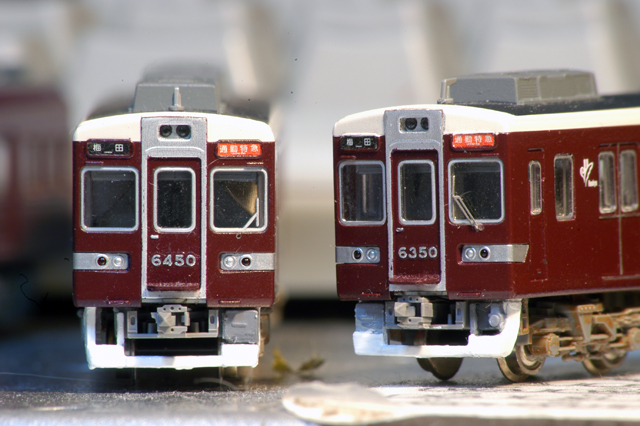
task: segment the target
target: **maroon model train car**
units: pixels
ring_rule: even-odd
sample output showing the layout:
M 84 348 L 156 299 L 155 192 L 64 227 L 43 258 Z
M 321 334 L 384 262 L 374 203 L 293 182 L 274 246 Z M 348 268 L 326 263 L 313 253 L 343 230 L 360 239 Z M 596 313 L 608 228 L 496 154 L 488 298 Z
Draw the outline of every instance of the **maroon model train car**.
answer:
M 87 358 L 91 368 L 174 368 L 256 366 L 268 333 L 268 310 L 274 302 L 275 248 L 275 138 L 269 125 L 262 121 L 233 115 L 219 97 L 217 80 L 201 70 L 192 77 L 184 72 L 150 73 L 137 87 L 134 103 L 130 111 L 86 120 L 76 130 L 73 143 L 74 179 L 74 302 L 84 309 L 84 328 Z
M 69 261 L 71 256 L 71 195 L 70 152 L 66 108 L 60 94 L 53 88 L 22 85 L 9 85 L 0 87 L 0 283 L 2 298 L 0 313 L 0 328 L 13 328 L 21 321 L 29 306 L 34 306 L 44 299 L 45 294 L 57 299 L 68 298 L 70 271 Z
M 478 75 L 444 80 L 439 104 L 387 108 L 351 115 L 335 123 L 334 143 L 337 287 L 340 299 L 357 301 L 354 346 L 357 354 L 416 357 L 423 368 L 444 380 L 455 375 L 464 357 L 496 357 L 504 376 L 516 382 L 538 372 L 547 356 L 580 361 L 595 375 L 621 364 L 627 352 L 640 348 L 640 219 L 637 164 L 640 139 L 640 94 L 599 96 L 591 73 L 558 70 L 554 71 Z

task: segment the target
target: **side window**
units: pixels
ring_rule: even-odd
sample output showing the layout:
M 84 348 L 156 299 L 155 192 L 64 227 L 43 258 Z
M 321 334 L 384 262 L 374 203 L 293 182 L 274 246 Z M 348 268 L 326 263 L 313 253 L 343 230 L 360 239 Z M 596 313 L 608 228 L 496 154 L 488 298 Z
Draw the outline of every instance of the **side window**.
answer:
M 160 168 L 155 171 L 154 177 L 155 181 L 154 214 L 154 226 L 158 231 L 169 232 L 188 232 L 195 228 L 195 174 L 193 170 L 188 168 Z
M 635 150 L 621 150 L 619 159 L 620 165 L 620 200 L 622 212 L 630 212 L 638 209 L 638 193 L 637 170 L 636 154 Z
M 435 210 L 435 191 L 434 166 L 432 161 L 417 160 L 401 161 L 398 171 L 400 204 L 400 222 L 404 224 L 434 224 L 436 215 Z
M 599 154 L 598 159 L 598 170 L 599 180 L 598 184 L 599 188 L 599 211 L 604 214 L 616 212 L 617 206 L 616 187 L 615 174 L 615 161 L 613 151 L 604 151 Z
M 239 169 L 217 169 L 212 172 L 211 178 L 212 198 L 212 226 L 213 230 L 230 231 L 260 231 L 266 229 L 267 219 L 267 175 L 265 170 Z
M 556 216 L 558 220 L 571 220 L 574 216 L 573 189 L 573 157 L 569 154 L 558 154 L 554 160 L 554 179 Z
M 541 169 L 541 164 L 537 161 L 531 161 L 529 164 L 529 174 L 530 190 L 530 209 L 531 215 L 539 215 L 542 211 L 542 192 Z
M 108 168 L 85 168 L 82 172 L 81 190 L 82 194 L 81 206 L 82 228 L 88 231 L 128 231 L 135 230 L 138 226 L 138 174 L 135 169 L 123 168 Z
M 340 211 L 340 218 L 343 223 L 350 224 L 368 224 L 375 225 L 384 223 L 386 218 L 384 195 L 384 165 L 380 162 L 354 161 L 345 161 L 339 167 Z

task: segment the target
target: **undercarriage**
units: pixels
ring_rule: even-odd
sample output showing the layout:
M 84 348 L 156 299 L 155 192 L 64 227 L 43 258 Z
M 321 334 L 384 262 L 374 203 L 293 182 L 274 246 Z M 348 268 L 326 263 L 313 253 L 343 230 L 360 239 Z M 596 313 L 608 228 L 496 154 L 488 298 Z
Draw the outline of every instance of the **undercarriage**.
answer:
M 498 361 L 502 372 L 510 381 L 521 381 L 538 372 L 547 357 L 560 357 L 565 361 L 573 360 L 582 362 L 587 370 L 594 375 L 600 375 L 622 364 L 627 352 L 640 349 L 640 295 L 635 292 L 625 292 L 590 296 L 578 296 L 566 298 L 533 299 L 523 302 L 520 332 L 514 351 L 508 356 Z
M 166 304 L 162 305 L 144 305 L 139 308 L 85 308 L 83 321 L 86 351 L 90 368 L 164 368 L 187 369 L 203 367 L 253 367 L 257 364 L 269 335 L 269 313 L 259 309 L 213 309 L 197 305 Z
M 501 301 L 452 301 L 439 297 L 399 294 L 394 301 L 382 303 L 359 303 L 356 308 L 356 331 L 353 338 L 356 353 L 363 355 L 381 355 L 415 357 L 423 368 L 443 380 L 454 377 L 464 357 L 495 357 L 504 376 L 511 381 L 521 381 L 538 372 L 547 357 L 560 357 L 565 361 L 573 360 L 582 362 L 588 371 L 595 375 L 600 375 L 622 364 L 627 352 L 640 349 L 640 292 L 618 292 L 604 294 Z

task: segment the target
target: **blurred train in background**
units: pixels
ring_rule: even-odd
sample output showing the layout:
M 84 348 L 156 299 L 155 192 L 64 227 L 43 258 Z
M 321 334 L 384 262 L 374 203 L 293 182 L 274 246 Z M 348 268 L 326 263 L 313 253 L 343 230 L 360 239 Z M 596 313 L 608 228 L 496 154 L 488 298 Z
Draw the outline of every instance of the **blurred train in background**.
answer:
M 53 299 L 66 297 L 63 292 L 68 286 L 71 255 L 70 191 L 70 148 L 68 138 L 66 107 L 59 93 L 49 88 L 12 86 L 0 89 L 0 304 L 0 329 L 14 325 L 19 322 L 30 309 L 41 306 L 51 291 Z
M 640 89 L 640 54 L 636 47 L 640 39 L 640 4 L 627 0 L 607 2 L 547 0 L 542 4 L 502 1 L 426 1 L 410 0 L 394 2 L 264 0 L 232 2 L 148 0 L 134 2 L 87 0 L 37 0 L 29 2 L 0 2 L 0 67 L 6 71 L 0 81 L 12 85 L 19 73 L 23 82 L 33 85 L 58 87 L 69 110 L 64 127 L 73 128 L 105 97 L 131 94 L 139 77 L 147 66 L 162 62 L 205 62 L 222 67 L 233 93 L 249 102 L 268 101 L 274 106 L 271 113 L 279 116 L 281 141 L 279 156 L 279 284 L 290 300 L 336 300 L 333 206 L 331 129 L 338 119 L 355 112 L 392 105 L 435 102 L 440 81 L 448 76 L 482 72 L 548 68 L 575 68 L 592 70 L 597 76 L 601 94 Z M 45 306 L 55 294 L 66 295 L 71 306 L 71 262 L 63 272 L 45 273 L 39 288 L 22 287 L 30 298 Z M 69 163 L 55 163 L 70 174 Z M 70 150 L 66 147 L 66 161 L 70 161 Z

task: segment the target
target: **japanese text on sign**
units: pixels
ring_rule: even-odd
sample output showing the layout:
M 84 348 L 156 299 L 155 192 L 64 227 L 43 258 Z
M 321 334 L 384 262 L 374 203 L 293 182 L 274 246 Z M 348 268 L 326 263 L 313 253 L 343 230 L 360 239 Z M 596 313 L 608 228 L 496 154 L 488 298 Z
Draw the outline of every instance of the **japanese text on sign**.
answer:
M 259 157 L 262 153 L 261 149 L 261 145 L 256 143 L 219 143 L 217 146 L 217 157 Z
M 453 135 L 453 139 L 452 144 L 453 148 L 493 148 L 495 145 L 495 136 L 492 134 L 473 134 L 461 135 Z

